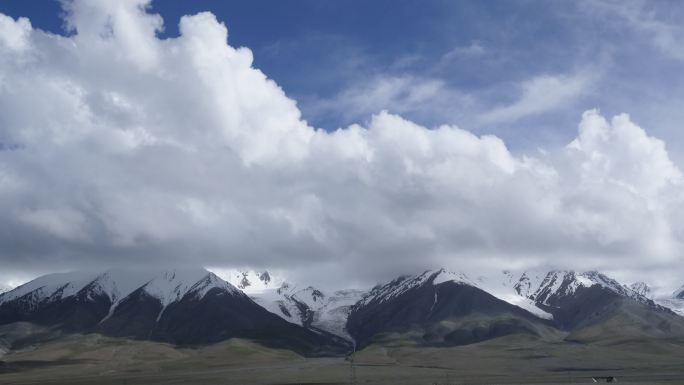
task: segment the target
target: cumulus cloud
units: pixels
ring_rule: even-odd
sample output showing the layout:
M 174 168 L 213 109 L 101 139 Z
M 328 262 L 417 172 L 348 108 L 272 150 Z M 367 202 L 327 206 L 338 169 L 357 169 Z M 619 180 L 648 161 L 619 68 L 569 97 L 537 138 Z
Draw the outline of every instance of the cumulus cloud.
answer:
M 178 38 L 159 39 L 155 33 L 164 27 L 160 17 L 146 13 L 148 0 L 115 2 L 77 0 L 67 4 L 67 23 L 74 33 L 67 38 L 32 29 L 29 21 L 0 15 L 0 193 L 0 209 L 5 214 L 0 224 L 0 257 L 7 276 L 21 272 L 132 264 L 199 264 L 220 267 L 245 266 L 285 270 L 291 274 L 368 283 L 406 271 L 441 265 L 472 269 L 539 266 L 570 267 L 671 268 L 681 246 L 681 172 L 670 160 L 663 142 L 652 137 L 623 114 L 609 122 L 595 110 L 583 114 L 577 138 L 565 148 L 549 150 L 544 156 L 514 155 L 497 136 L 479 136 L 455 126 L 424 127 L 391 113 L 380 110 L 365 124 L 329 131 L 308 126 L 296 105 L 277 84 L 253 66 L 251 50 L 229 46 L 227 28 L 208 12 L 181 18 Z M 559 86 L 558 79 L 544 78 L 529 85 L 527 101 L 495 115 L 496 119 L 513 119 L 532 110 L 547 88 Z M 435 91 L 427 88 L 399 95 L 407 106 Z
M 24 18 L 20 18 L 16 22 L 11 18 L 0 13 L 0 47 L 6 50 L 13 51 L 23 51 L 27 46 L 27 40 L 31 29 L 31 25 L 28 19 Z

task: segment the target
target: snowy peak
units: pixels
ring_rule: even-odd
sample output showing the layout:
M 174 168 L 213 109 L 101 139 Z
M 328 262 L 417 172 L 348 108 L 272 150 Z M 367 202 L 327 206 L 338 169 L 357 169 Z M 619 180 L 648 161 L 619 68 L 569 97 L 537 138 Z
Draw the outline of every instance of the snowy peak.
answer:
M 203 278 L 190 288 L 188 292 L 194 295 L 199 298 L 204 297 L 210 290 L 214 289 L 218 289 L 229 294 L 239 296 L 243 296 L 244 294 L 230 283 L 223 280 L 213 273 L 209 272 Z
M 636 293 L 647 298 L 651 298 L 652 296 L 652 291 L 649 285 L 644 282 L 640 281 L 636 282 L 635 282 L 630 285 L 630 289 L 634 291 Z
M 268 310 L 286 319 L 287 321 L 301 325 L 305 325 L 311 322 L 313 313 L 325 305 L 328 297 L 325 293 L 311 286 L 300 289 L 298 286 L 285 282 L 277 289 L 262 290 L 257 293 L 252 292 L 250 295 L 255 301 Z
M 641 300 L 645 300 L 645 298 L 611 278 L 603 274 L 594 271 L 582 272 L 556 270 L 548 272 L 541 282 L 536 290 L 528 297 L 537 303 L 549 306 L 555 299 L 573 295 L 580 287 L 588 288 L 597 285 L 607 289 L 619 295 Z
M 95 295 L 106 295 L 111 301 L 113 303 L 117 302 L 121 297 L 122 292 L 118 287 L 116 280 L 112 276 L 111 272 L 107 271 L 98 276 L 83 289 L 88 299 L 91 298 Z
M 249 295 L 253 300 L 268 311 L 277 315 L 289 322 L 308 328 L 326 331 L 351 341 L 346 329 L 347 319 L 353 305 L 361 298 L 365 291 L 357 290 L 342 290 L 331 293 L 326 293 L 311 286 L 301 288 L 294 284 L 284 282 L 276 289 L 263 290 L 258 292 L 253 292 Z
M 290 284 L 286 282 L 283 282 L 278 289 L 276 289 L 277 294 L 286 294 L 292 291 L 292 288 Z
M 452 272 L 446 270 L 443 268 L 436 270 L 429 270 L 415 276 L 402 276 L 384 285 L 379 285 L 375 287 L 359 301 L 359 304 L 364 306 L 374 302 L 381 303 L 401 295 L 412 289 L 428 284 L 438 285 L 447 282 L 451 282 L 473 286 L 477 286 L 465 274 Z
M 269 285 L 271 281 L 271 279 L 270 274 L 266 271 L 265 271 L 259 275 L 259 280 L 265 285 Z
M 72 272 L 70 273 L 60 273 L 44 275 L 14 289 L 0 295 L 0 304 L 22 298 L 36 303 L 41 302 L 50 302 L 74 295 L 94 279 L 95 274 L 89 273 Z
M 528 298 L 535 292 L 546 275 L 529 272 L 526 272 L 521 275 L 515 274 L 507 270 L 503 270 L 500 275 L 496 274 L 492 276 L 481 276 L 477 278 L 475 286 L 495 297 L 499 299 L 521 308 L 543 319 L 553 319 L 552 315 L 536 305 L 535 301 Z
M 500 299 L 520 307 L 540 317 L 549 319 L 553 318 L 549 312 L 550 307 L 559 307 L 566 298 L 570 298 L 581 288 L 587 288 L 597 285 L 620 296 L 630 298 L 653 307 L 653 302 L 644 294 L 650 289 L 645 285 L 638 285 L 633 288 L 624 285 L 604 274 L 594 271 L 581 272 L 566 270 L 554 270 L 548 271 L 540 270 L 518 273 L 513 273 L 509 271 L 503 271 L 501 275 L 493 275 L 485 277 L 479 277 L 476 282 L 476 286 Z
M 476 286 L 476 284 L 470 280 L 466 274 L 457 272 L 448 271 L 442 268 L 436 271 L 436 273 L 432 277 L 432 283 L 435 285 L 447 282 L 452 282 L 470 285 L 471 286 Z
M 306 304 L 309 308 L 316 309 L 322 306 L 326 298 L 325 294 L 311 286 L 310 286 L 298 291 L 292 295 L 292 299 L 293 298 L 302 303 Z
M 579 274 L 579 276 L 583 278 L 588 280 L 591 284 L 589 286 L 597 284 L 614 292 L 617 294 L 628 297 L 635 297 L 640 295 L 624 285 L 623 285 L 616 280 L 598 272 L 594 271 L 590 271 Z
M 145 270 L 137 271 L 122 269 L 111 269 L 101 273 L 83 272 L 62 273 L 45 275 L 35 279 L 6 293 L 0 294 L 0 304 L 12 301 L 19 301 L 25 309 L 32 309 L 73 296 L 78 296 L 79 300 L 94 302 L 104 297 L 108 298 L 111 307 L 110 313 L 116 308 L 121 301 L 138 289 L 142 289 L 146 293 L 160 301 L 164 307 L 183 298 L 186 294 L 191 293 L 201 298 L 212 289 L 216 288 L 234 295 L 244 295 L 229 283 L 221 279 L 214 274 L 202 268 L 189 269 L 185 268 L 179 268 L 160 272 Z
M 261 292 L 261 291 L 280 288 L 279 287 L 285 282 L 267 271 L 243 270 L 227 270 L 223 271 L 220 271 L 220 275 L 229 283 L 247 293 Z
M 527 298 L 531 298 L 537 290 L 542 281 L 544 281 L 546 274 L 541 274 L 530 272 L 524 272 L 520 277 L 518 281 L 513 286 L 514 291 L 519 295 Z
M 200 268 L 201 269 L 174 269 L 163 272 L 151 280 L 143 286 L 143 290 L 148 294 L 160 300 L 163 307 L 180 300 L 188 294 L 192 294 L 201 299 L 210 289 L 217 288 L 235 295 L 242 294 L 234 286 L 218 277 L 214 274 Z
M 109 298 L 112 304 L 116 304 L 137 289 L 141 287 L 150 281 L 155 273 L 147 271 L 120 269 L 110 269 L 98 275 L 87 285 L 81 291 L 86 298 L 92 298 L 95 296 L 103 295 Z

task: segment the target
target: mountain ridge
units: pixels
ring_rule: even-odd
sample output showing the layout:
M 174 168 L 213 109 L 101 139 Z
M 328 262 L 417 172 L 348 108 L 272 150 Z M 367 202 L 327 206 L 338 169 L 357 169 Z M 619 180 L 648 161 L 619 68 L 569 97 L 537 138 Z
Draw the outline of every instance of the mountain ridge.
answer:
M 148 271 L 132 276 L 107 271 L 99 274 L 90 272 L 49 275 L 41 277 L 0 296 L 0 324 L 32 322 L 67 332 L 96 332 L 113 336 L 163 341 L 178 344 L 201 344 L 217 342 L 234 337 L 252 338 L 270 346 L 286 348 L 308 355 L 342 354 L 348 350 L 348 343 L 334 335 L 323 331 L 315 331 L 289 323 L 258 305 L 239 289 L 203 268 L 175 268 L 158 272 Z
M 563 270 L 510 272 L 474 277 L 442 268 L 413 275 L 403 275 L 367 290 L 346 289 L 327 292 L 308 285 L 292 284 L 265 271 L 233 271 L 232 280 L 243 284 L 241 289 L 204 268 L 171 268 L 159 270 L 130 271 L 122 269 L 111 269 L 101 272 L 76 272 L 45 275 L 0 295 L 0 324 L 25 321 L 56 327 L 68 332 L 93 331 L 115 336 L 160 340 L 178 344 L 211 343 L 235 336 L 261 338 L 263 342 L 315 354 L 333 351 L 341 353 L 349 344 L 370 342 L 375 334 L 410 330 L 423 336 L 413 341 L 436 345 L 468 343 L 513 333 L 522 333 L 540 336 L 548 335 L 552 327 L 573 334 L 577 339 L 598 337 L 603 324 L 621 323 L 633 331 L 656 337 L 667 335 L 666 327 L 679 332 L 682 301 L 677 290 L 668 301 L 650 299 L 645 283 L 627 286 L 599 272 Z M 317 343 L 326 348 L 317 350 Z

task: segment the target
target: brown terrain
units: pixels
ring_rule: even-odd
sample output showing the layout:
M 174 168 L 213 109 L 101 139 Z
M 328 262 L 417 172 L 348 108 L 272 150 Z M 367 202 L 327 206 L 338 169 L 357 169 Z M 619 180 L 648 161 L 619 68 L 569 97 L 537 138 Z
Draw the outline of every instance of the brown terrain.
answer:
M 529 336 L 510 336 L 464 346 L 444 348 L 419 347 L 394 335 L 391 343 L 373 344 L 354 354 L 352 365 L 349 357 L 305 358 L 289 351 L 267 348 L 247 340 L 235 339 L 207 346 L 177 347 L 163 343 L 114 338 L 92 334 L 66 336 L 13 351 L 2 357 L 0 367 L 0 384 L 291 384 L 340 384 L 354 382 L 358 384 L 538 384 L 592 383 L 591 376 L 616 376 L 621 383 L 663 383 L 684 384 L 684 342 L 663 340 L 631 341 L 573 344 L 561 341 L 540 340 Z

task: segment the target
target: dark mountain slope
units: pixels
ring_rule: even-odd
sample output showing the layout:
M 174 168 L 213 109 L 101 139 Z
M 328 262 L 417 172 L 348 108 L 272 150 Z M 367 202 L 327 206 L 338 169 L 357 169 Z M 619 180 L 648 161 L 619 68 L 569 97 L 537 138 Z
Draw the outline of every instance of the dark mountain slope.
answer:
M 553 332 L 546 321 L 538 318 L 525 310 L 501 300 L 464 281 L 452 280 L 442 281 L 443 270 L 428 272 L 416 277 L 397 279 L 385 285 L 374 288 L 369 295 L 354 306 L 348 320 L 347 328 L 360 348 L 375 340 L 394 333 L 402 338 L 408 338 L 412 343 L 434 346 L 462 345 L 511 334 L 521 333 L 535 335 L 541 335 Z
M 201 298 L 190 295 L 185 296 L 182 300 L 172 303 L 165 309 L 150 335 L 151 339 L 181 344 L 202 344 L 218 342 L 233 337 L 249 338 L 271 347 L 288 349 L 311 356 L 316 355 L 344 354 L 352 347 L 348 342 L 327 332 L 310 330 L 288 322 L 276 315 L 267 311 L 244 295 L 235 296 L 213 287 Z
M 235 337 L 252 339 L 269 346 L 292 350 L 305 355 L 335 355 L 344 354 L 351 348 L 348 342 L 326 332 L 310 330 L 288 322 L 258 305 L 242 292 L 206 270 L 195 269 L 190 271 L 167 271 L 145 281 L 141 286 L 129 293 L 121 290 L 128 282 L 117 281 L 104 274 L 93 280 L 83 279 L 61 283 L 57 279 L 62 276 L 39 279 L 0 297 L 0 325 L 21 322 L 28 322 L 48 327 L 56 331 L 67 333 L 88 333 L 95 332 L 110 336 L 155 340 L 177 344 L 193 345 L 213 343 Z

